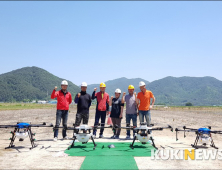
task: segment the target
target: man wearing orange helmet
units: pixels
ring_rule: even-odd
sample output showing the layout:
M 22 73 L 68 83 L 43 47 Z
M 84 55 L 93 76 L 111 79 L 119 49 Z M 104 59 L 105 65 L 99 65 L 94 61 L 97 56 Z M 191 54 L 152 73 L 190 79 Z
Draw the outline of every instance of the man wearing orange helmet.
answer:
M 133 85 L 129 85 L 128 88 L 128 93 L 129 93 L 127 96 L 125 92 L 124 91 L 122 98 L 122 103 L 125 103 L 126 101 L 126 125 L 129 126 L 130 126 L 130 122 L 132 118 L 133 126 L 136 127 L 137 125 L 137 111 L 136 96 L 136 92 L 134 95 L 134 87 Z M 127 130 L 127 134 L 126 139 L 130 139 L 130 130 Z M 133 137 L 135 133 L 135 132 L 134 130 L 133 133 Z
M 95 121 L 94 126 L 97 126 L 99 122 L 99 119 L 101 119 L 101 126 L 104 127 L 105 124 L 106 112 L 108 115 L 109 111 L 109 94 L 105 92 L 106 87 L 105 83 L 101 83 L 100 86 L 100 92 L 98 92 L 96 93 L 97 88 L 94 88 L 94 91 L 92 95 L 92 100 L 97 99 L 97 104 L 96 108 Z M 99 138 L 103 138 L 103 133 L 104 129 L 105 128 L 101 128 Z M 94 129 L 93 132 L 93 136 L 96 137 L 96 129 Z

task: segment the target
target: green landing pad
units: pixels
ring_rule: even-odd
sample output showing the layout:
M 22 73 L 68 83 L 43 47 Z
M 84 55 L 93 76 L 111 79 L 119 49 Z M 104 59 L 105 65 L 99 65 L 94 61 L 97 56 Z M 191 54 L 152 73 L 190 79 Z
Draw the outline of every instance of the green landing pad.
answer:
M 75 146 L 69 150 L 68 149 L 64 152 L 70 155 L 68 156 L 87 156 L 82 164 L 81 169 L 138 169 L 137 165 L 134 159 L 134 156 L 149 157 L 151 156 L 151 149 L 155 149 L 152 145 L 148 143 L 146 144 L 142 144 L 139 142 L 135 142 L 134 146 L 134 150 L 130 148 L 130 142 L 96 142 L 97 146 L 95 150 L 92 150 L 94 146 L 92 142 L 88 142 L 87 144 L 83 144 L 79 142 L 75 142 Z M 114 148 L 109 148 L 108 146 L 112 144 L 116 147 Z

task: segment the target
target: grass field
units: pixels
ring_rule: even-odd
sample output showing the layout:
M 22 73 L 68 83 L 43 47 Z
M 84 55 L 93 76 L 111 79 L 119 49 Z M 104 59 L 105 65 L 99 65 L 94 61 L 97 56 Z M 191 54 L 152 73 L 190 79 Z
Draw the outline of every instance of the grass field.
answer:
M 16 110 L 31 109 L 40 109 L 55 108 L 56 106 L 57 105 L 49 104 L 45 104 L 29 103 L 0 103 L 0 110 Z
M 45 109 L 50 108 L 48 109 L 56 108 L 56 104 L 46 104 L 28 103 L 0 103 L 0 110 L 16 110 L 33 109 Z M 156 106 L 152 109 L 157 110 L 173 110 L 171 111 L 178 110 L 203 110 L 208 111 L 206 110 L 215 111 L 222 111 L 222 107 L 216 106 L 170 106 L 167 108 L 166 108 L 163 106 Z M 70 108 L 74 108 L 77 106 L 71 103 Z M 92 104 L 90 108 L 93 109 L 97 106 Z

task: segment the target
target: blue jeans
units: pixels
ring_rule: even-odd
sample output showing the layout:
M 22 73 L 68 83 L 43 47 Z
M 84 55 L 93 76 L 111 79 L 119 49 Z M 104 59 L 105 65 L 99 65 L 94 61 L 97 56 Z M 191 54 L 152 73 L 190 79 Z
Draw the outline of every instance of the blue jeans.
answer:
M 147 124 L 147 126 L 150 126 L 151 120 L 150 110 L 145 111 L 139 110 L 139 115 L 140 123 L 143 123 L 144 121 L 144 117 L 145 117 Z
M 60 123 L 61 123 L 61 118 L 62 120 L 63 127 L 67 127 L 68 114 L 68 110 L 57 110 L 56 115 L 56 123 L 55 127 L 59 127 Z M 59 129 L 55 129 L 54 133 L 54 137 L 58 137 L 58 133 Z M 66 130 L 63 129 L 62 133 L 63 137 L 63 138 L 67 136 L 66 134 Z
M 106 111 L 102 111 L 96 110 L 95 119 L 94 127 L 95 126 L 97 126 L 99 122 L 100 117 L 101 119 L 101 127 L 104 127 L 105 123 L 106 115 Z M 104 130 L 104 128 L 101 128 L 100 131 L 100 135 L 102 135 Z M 93 135 L 96 135 L 97 129 L 94 129 L 93 131 Z
M 126 122 L 127 126 L 130 126 L 130 122 L 132 118 L 133 126 L 137 127 L 137 113 L 133 114 L 126 114 Z M 130 136 L 130 130 L 127 130 L 127 136 Z M 135 134 L 135 130 L 133 130 L 133 136 Z

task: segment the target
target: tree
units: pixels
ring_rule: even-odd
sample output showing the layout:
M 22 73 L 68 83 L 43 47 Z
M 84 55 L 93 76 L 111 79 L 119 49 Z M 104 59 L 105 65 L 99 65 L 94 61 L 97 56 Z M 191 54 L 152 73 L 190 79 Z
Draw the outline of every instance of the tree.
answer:
M 189 102 L 184 105 L 186 106 L 193 106 L 193 104 Z

